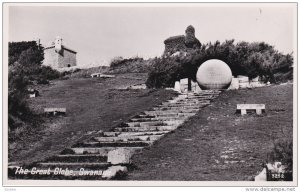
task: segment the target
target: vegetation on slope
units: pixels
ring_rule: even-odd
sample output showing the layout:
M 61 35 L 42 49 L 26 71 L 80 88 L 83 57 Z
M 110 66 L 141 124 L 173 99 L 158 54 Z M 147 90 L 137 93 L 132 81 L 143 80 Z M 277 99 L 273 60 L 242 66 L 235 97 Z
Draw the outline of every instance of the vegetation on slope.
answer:
M 14 131 L 18 128 L 22 128 L 26 129 L 30 127 L 33 127 L 32 123 L 35 123 L 36 119 L 34 114 L 31 111 L 28 106 L 27 100 L 28 94 L 27 90 L 29 86 L 36 84 L 47 84 L 51 80 L 60 77 L 60 73 L 56 71 L 49 67 L 46 67 L 41 65 L 44 58 L 43 46 L 39 45 L 34 41 L 27 42 L 13 42 L 9 43 L 9 60 L 8 83 L 8 123 L 10 132 L 9 137 L 13 138 Z
M 200 49 L 194 49 L 178 50 L 178 54 L 171 56 L 166 55 L 160 58 L 155 60 L 151 68 L 150 67 L 149 77 L 146 83 L 148 87 L 167 87 L 173 86 L 176 81 L 181 77 L 195 79 L 197 70 L 200 65 L 207 60 L 212 59 L 219 59 L 228 64 L 231 69 L 234 76 L 241 75 L 249 76 L 250 79 L 254 78 L 258 76 L 265 82 L 269 81 L 273 83 L 285 82 L 293 79 L 293 58 L 292 54 L 283 54 L 279 52 L 272 46 L 264 42 L 256 42 L 252 43 L 244 42 L 234 43 L 234 39 L 221 43 L 217 41 L 214 43 L 203 44 Z M 166 78 L 162 79 L 164 76 L 168 76 Z
M 149 70 L 149 61 L 143 59 L 143 58 L 138 57 L 126 58 L 120 57 L 116 57 L 111 61 L 110 66 L 110 73 L 147 73 Z

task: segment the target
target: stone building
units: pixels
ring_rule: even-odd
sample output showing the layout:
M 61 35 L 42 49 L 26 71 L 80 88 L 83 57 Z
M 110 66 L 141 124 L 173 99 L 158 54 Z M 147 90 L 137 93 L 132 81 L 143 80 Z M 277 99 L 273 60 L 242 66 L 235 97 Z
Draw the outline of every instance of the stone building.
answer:
M 77 52 L 63 45 L 61 37 L 56 37 L 55 42 L 54 42 L 49 46 L 45 48 L 44 49 L 44 58 L 43 65 L 48 66 L 49 66 L 55 69 L 69 67 L 76 66 L 77 62 L 76 61 L 76 56 Z
M 187 49 L 201 48 L 201 44 L 200 42 L 195 36 L 195 31 L 194 27 L 190 25 L 187 28 L 185 31 L 185 35 L 183 35 L 173 36 L 168 38 L 164 41 L 165 47 L 164 55 L 171 55 L 179 51 L 184 51 Z
M 165 53 L 181 50 L 186 48 L 185 43 L 185 36 L 183 35 L 180 35 L 176 36 L 170 37 L 164 41 L 165 47 Z

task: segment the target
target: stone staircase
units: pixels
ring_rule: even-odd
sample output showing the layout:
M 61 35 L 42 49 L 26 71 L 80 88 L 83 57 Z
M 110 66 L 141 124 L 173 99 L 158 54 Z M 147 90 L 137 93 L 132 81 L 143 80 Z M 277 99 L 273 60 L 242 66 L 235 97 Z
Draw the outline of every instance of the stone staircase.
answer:
M 143 148 L 151 146 L 156 141 L 161 138 L 166 134 L 174 130 L 186 120 L 198 112 L 202 108 L 210 104 L 210 101 L 219 95 L 220 91 L 214 90 L 209 90 L 196 93 L 189 93 L 181 94 L 171 100 L 166 101 L 150 110 L 145 112 L 130 119 L 127 123 L 123 123 L 109 131 L 103 132 L 101 131 L 93 133 L 91 138 L 82 142 L 75 144 L 70 148 L 63 151 L 59 155 L 49 158 L 42 162 L 38 162 L 26 167 L 29 171 L 33 168 L 44 171 L 43 173 L 29 174 L 16 174 L 17 166 L 10 166 L 8 171 L 10 178 L 20 179 L 87 179 L 89 180 L 94 179 L 98 180 L 109 179 L 117 179 L 127 172 L 131 166 L 131 156 L 135 153 L 141 151 Z

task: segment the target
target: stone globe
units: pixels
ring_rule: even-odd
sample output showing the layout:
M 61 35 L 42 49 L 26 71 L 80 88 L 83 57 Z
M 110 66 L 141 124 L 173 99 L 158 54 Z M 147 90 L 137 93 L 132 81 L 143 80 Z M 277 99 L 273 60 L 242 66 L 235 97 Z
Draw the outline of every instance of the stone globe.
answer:
M 198 69 L 196 76 L 197 82 L 201 89 L 205 90 L 216 89 L 226 89 L 230 86 L 232 79 L 232 73 L 230 67 L 224 62 L 220 60 L 216 59 L 212 59 L 204 62 Z

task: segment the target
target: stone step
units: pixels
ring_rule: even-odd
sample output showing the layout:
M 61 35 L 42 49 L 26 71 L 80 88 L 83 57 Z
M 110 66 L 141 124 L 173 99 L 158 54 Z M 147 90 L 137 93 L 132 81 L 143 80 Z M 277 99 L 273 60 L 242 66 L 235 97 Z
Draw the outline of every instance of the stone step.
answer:
M 156 112 L 162 113 L 166 112 L 171 113 L 191 113 L 196 112 L 200 109 L 196 108 L 197 109 L 185 108 L 179 107 L 176 109 L 177 108 L 172 108 L 168 110 L 148 110 L 151 112 L 155 111 Z
M 220 94 L 218 93 L 210 93 L 208 94 L 198 94 L 190 95 L 186 96 L 186 98 L 195 97 L 216 97 Z
M 147 127 L 120 127 L 114 128 L 114 131 L 127 132 L 142 132 L 159 131 L 172 131 L 176 129 L 178 127 L 176 126 L 149 126 Z
M 160 114 L 154 115 L 157 117 L 155 118 L 168 117 L 175 117 L 173 118 L 181 117 L 188 118 L 195 115 L 197 113 L 171 113 L 173 114 L 169 113 L 171 114 Z
M 207 105 L 211 103 L 209 102 L 193 103 L 181 102 L 179 103 L 167 105 L 163 105 L 166 107 L 175 107 L 173 106 L 180 107 L 187 107 L 185 106 L 189 107 L 191 106 L 198 107 L 202 107 Z
M 153 115 L 140 114 L 133 117 L 134 118 L 155 118 L 155 116 Z
M 103 132 L 102 135 L 104 137 L 121 137 L 138 136 L 152 136 L 159 135 L 157 136 L 163 135 L 169 132 L 170 131 L 154 131 L 150 132 Z
M 86 142 L 78 143 L 72 146 L 73 147 L 88 147 L 93 148 L 110 147 L 145 147 L 150 145 L 154 142 L 152 141 L 131 141 L 123 142 L 119 141 L 115 142 L 106 142 L 88 141 L 84 141 Z
M 143 149 L 145 147 L 100 147 L 102 148 L 94 147 L 75 147 L 70 150 L 75 154 L 99 154 L 103 156 L 107 156 L 108 152 L 118 149 L 122 148 L 126 150 L 129 150 L 133 152 L 139 151 Z
M 126 125 L 128 125 L 123 127 L 141 127 L 158 126 L 169 126 L 182 124 L 184 121 L 185 120 L 181 120 L 173 119 L 175 120 L 155 121 L 151 121 L 153 120 L 142 122 L 131 122 L 124 124 Z
M 179 108 L 192 107 L 196 110 L 200 110 L 200 109 L 205 107 L 206 106 L 210 104 L 193 105 L 189 105 L 181 104 L 173 105 L 172 103 L 172 105 L 158 106 L 161 107 L 167 107 L 176 109 Z
M 206 95 L 194 95 L 188 96 L 184 99 L 198 98 L 196 99 L 209 99 L 210 100 L 219 96 L 216 94 L 208 94 Z
M 212 97 L 216 97 L 220 94 L 218 93 L 210 93 L 206 94 L 198 94 L 186 95 L 180 98 L 183 99 L 195 97 L 199 97 L 199 98 L 203 97 L 204 98 Z
M 124 127 L 139 127 L 154 126 L 165 126 L 170 125 L 162 121 L 145 121 L 143 122 L 130 122 L 126 123 Z
M 186 102 L 187 103 L 205 103 L 211 101 L 211 99 L 203 99 L 193 98 L 195 99 L 191 98 L 186 98 L 188 99 L 184 99 L 177 102 L 176 103 Z
M 184 102 L 187 103 L 198 103 L 203 102 L 210 101 L 210 99 L 204 99 L 206 100 L 202 99 L 204 100 L 198 99 L 181 99 L 183 100 L 179 100 L 175 102 L 163 102 L 163 104 L 175 104 Z
M 190 109 L 194 110 L 198 110 L 199 108 L 199 106 L 195 106 L 191 105 L 187 106 L 178 106 L 174 105 L 168 106 L 158 105 L 160 106 L 154 107 L 151 109 L 160 111 L 171 110 L 176 110 L 185 109 L 190 110 Z
M 152 135 L 148 136 L 124 136 L 108 137 L 94 137 L 93 140 L 100 142 L 119 142 L 136 141 L 153 141 L 157 140 L 163 136 L 164 135 Z
M 210 102 L 210 100 L 205 100 L 201 101 L 197 100 L 199 101 L 193 100 L 183 100 L 179 101 L 176 103 L 173 104 L 195 104 L 199 105 L 204 104 L 209 104 Z
M 148 118 L 133 118 L 129 120 L 132 122 L 138 122 L 153 121 L 170 121 L 181 120 L 185 120 L 189 117 L 185 117 L 181 116 L 183 117 L 175 116 L 177 117 L 164 117 Z
M 201 102 L 197 103 L 190 103 L 186 102 L 170 103 L 166 103 L 164 102 L 160 105 L 158 106 L 169 107 L 174 106 L 178 107 L 185 106 L 189 107 L 190 106 L 198 106 L 196 107 L 209 104 L 209 102 L 203 103 L 205 102 L 199 103 Z
M 79 154 L 81 155 L 73 154 L 69 155 L 69 154 L 67 155 L 57 155 L 49 158 L 44 161 L 47 162 L 70 162 L 68 163 L 75 162 L 80 163 L 89 162 L 102 163 L 107 162 L 107 156 L 105 156 L 97 154 Z
M 172 114 L 197 114 L 195 113 L 199 110 L 184 110 L 176 111 L 178 110 L 174 110 L 172 111 L 144 111 L 145 114 L 149 115 L 153 115 L 157 116 L 158 115 L 162 116 Z

